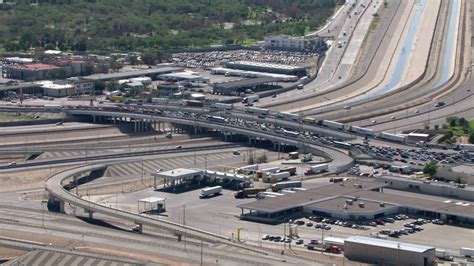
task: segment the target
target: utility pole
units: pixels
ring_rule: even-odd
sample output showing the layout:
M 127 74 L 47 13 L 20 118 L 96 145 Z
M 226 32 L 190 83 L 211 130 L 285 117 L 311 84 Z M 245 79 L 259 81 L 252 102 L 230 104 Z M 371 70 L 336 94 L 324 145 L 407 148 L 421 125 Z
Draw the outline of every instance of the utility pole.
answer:
M 202 266 L 203 264 L 203 242 L 201 237 L 201 241 L 199 242 L 201 242 L 200 257 L 200 265 Z
M 186 219 L 185 221 L 186 215 L 185 217 L 186 209 L 186 205 L 183 205 L 183 218 L 184 234 L 184 248 L 186 252 L 186 232 L 187 234 L 186 229 Z

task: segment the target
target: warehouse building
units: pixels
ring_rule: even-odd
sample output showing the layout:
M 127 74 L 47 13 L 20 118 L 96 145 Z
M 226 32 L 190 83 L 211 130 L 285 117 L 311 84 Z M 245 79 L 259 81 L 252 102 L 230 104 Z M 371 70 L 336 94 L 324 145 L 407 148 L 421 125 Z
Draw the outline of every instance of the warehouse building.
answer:
M 260 62 L 244 61 L 235 61 L 233 62 L 229 62 L 225 64 L 225 68 L 238 69 L 252 71 L 262 72 L 273 73 L 298 76 L 299 77 L 306 76 L 307 74 L 306 68 L 299 66 L 295 66 L 279 64 L 267 63 Z
M 61 68 L 56 66 L 47 64 L 36 63 L 34 64 L 28 64 L 8 65 L 4 65 L 3 68 L 2 74 L 4 78 L 16 79 L 25 80 L 36 80 L 47 79 L 51 78 L 56 77 L 60 78 L 59 72 Z
M 117 80 L 148 76 L 155 80 L 159 75 L 181 71 L 183 68 L 171 67 L 162 67 L 160 68 L 156 68 L 141 70 L 125 72 L 112 73 L 104 74 L 96 74 L 88 76 L 82 78 L 93 81 L 102 81 Z
M 274 89 L 279 88 L 278 83 L 278 79 L 274 78 L 266 77 L 261 77 L 263 78 L 244 79 L 233 81 L 218 83 L 213 84 L 213 93 L 217 94 L 226 95 L 239 95 L 247 90 L 252 90 L 253 92 L 258 91 Z
M 350 260 L 373 264 L 380 265 L 410 265 L 417 266 L 421 265 L 426 266 L 435 264 L 435 248 L 426 246 L 379 239 L 375 238 L 358 236 L 352 236 L 344 240 L 344 255 Z
M 343 182 L 309 189 L 273 198 L 264 199 L 238 205 L 241 210 L 241 219 L 268 222 L 278 222 L 297 212 L 327 217 L 350 220 L 366 220 L 375 219 L 398 213 L 404 213 L 443 220 L 448 223 L 463 225 L 474 225 L 474 202 L 446 198 L 432 199 L 424 199 L 416 196 L 400 195 L 389 193 L 383 193 L 383 189 L 391 187 L 389 180 L 359 179 L 351 179 Z
M 210 79 L 202 76 L 197 73 L 189 72 L 177 72 L 175 73 L 171 73 L 159 75 L 157 78 L 161 80 L 173 82 L 188 82 L 205 83 L 209 83 Z

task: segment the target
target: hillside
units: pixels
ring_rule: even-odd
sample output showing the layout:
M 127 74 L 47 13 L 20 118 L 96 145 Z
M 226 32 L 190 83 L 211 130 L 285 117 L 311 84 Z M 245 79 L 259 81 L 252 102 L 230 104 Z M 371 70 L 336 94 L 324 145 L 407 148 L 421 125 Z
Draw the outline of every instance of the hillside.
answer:
M 0 49 L 8 51 L 18 51 L 33 48 L 58 49 L 62 50 L 103 52 L 108 51 L 158 51 L 172 48 L 193 47 L 202 47 L 211 45 L 239 43 L 248 44 L 262 39 L 265 35 L 282 33 L 296 36 L 317 28 L 331 15 L 339 2 L 344 0 L 172 0 L 27 0 L 18 0 L 0 5 Z

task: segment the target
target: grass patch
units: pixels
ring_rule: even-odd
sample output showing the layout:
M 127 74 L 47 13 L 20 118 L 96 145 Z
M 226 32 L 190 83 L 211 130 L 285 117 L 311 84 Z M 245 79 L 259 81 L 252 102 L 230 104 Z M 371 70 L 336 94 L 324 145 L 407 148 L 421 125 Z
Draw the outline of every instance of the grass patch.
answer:
M 35 119 L 31 116 L 30 116 L 22 114 L 10 113 L 6 113 L 0 112 L 0 121 L 19 121 L 30 120 Z

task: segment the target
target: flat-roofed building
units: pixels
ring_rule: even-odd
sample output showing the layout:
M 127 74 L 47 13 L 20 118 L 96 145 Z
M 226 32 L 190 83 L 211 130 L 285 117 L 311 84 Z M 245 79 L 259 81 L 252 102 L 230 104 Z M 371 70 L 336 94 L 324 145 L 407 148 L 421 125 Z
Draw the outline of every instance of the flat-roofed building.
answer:
M 352 220 L 366 220 L 379 218 L 397 213 L 404 213 L 439 219 L 449 223 L 461 225 L 474 225 L 474 202 L 463 200 L 455 200 L 447 198 L 429 199 L 422 198 L 417 195 L 409 195 L 409 191 L 402 195 L 391 193 L 384 193 L 383 189 L 391 187 L 390 183 L 385 180 L 361 179 L 350 179 L 344 182 L 313 188 L 274 198 L 267 198 L 238 205 L 242 212 L 241 217 L 243 219 L 262 221 L 268 222 L 280 220 L 296 212 L 304 212 L 308 214 Z
M 23 80 L 32 80 L 49 79 L 55 77 L 59 77 L 61 73 L 59 73 L 61 68 L 53 65 L 38 63 L 33 64 L 28 64 L 8 65 L 4 65 L 2 74 L 4 78 L 18 79 Z
M 246 70 L 252 71 L 273 73 L 298 76 L 299 77 L 307 75 L 307 71 L 305 67 L 299 66 L 287 65 L 261 62 L 245 61 L 236 61 L 232 62 L 225 63 L 226 68 Z
M 257 91 L 264 90 L 265 88 L 269 89 L 273 89 L 277 87 L 277 83 L 278 79 L 266 77 L 261 78 L 245 79 L 238 80 L 219 83 L 215 83 L 213 86 L 213 92 L 218 94 L 227 95 L 238 95 L 242 92 L 244 92 L 247 90 Z
M 426 266 L 431 265 L 435 265 L 435 248 L 433 247 L 407 243 L 360 236 L 352 236 L 344 239 L 344 256 L 351 260 L 356 261 L 379 265 L 421 265 Z
M 263 46 L 268 49 L 284 50 L 295 51 L 312 51 L 316 50 L 324 43 L 324 39 L 320 37 L 316 36 L 307 37 L 301 36 L 303 37 L 293 37 L 286 35 L 277 35 L 273 36 L 268 36 L 264 38 Z
M 59 84 L 52 81 L 42 81 L 40 82 L 36 82 L 39 84 L 43 91 L 43 95 L 53 97 L 63 97 L 75 94 L 75 88 L 73 84 L 65 83 Z

